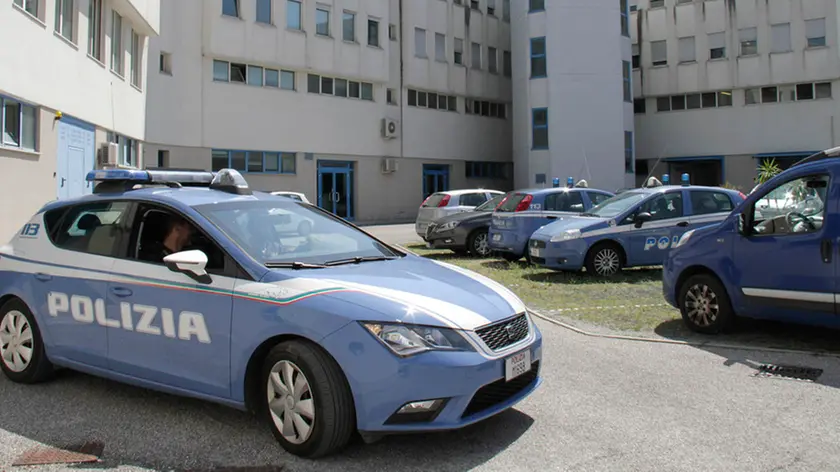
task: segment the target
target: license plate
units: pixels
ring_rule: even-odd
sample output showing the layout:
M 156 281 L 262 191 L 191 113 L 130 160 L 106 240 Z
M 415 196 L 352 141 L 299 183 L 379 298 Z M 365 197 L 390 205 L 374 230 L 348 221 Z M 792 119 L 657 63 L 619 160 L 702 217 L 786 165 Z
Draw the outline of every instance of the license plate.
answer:
M 505 359 L 505 380 L 509 381 L 527 372 L 531 369 L 530 350 L 526 350 Z
M 494 234 L 492 238 L 493 241 L 500 241 L 502 239 L 502 235 L 500 234 Z
M 535 257 L 542 258 L 542 250 L 541 248 L 537 248 L 531 247 L 533 248 L 529 248 L 530 256 Z

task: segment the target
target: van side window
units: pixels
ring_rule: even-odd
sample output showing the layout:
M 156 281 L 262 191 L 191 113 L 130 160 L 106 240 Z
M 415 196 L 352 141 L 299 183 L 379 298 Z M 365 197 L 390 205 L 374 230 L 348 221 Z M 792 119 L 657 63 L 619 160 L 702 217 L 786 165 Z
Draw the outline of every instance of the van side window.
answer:
M 692 214 L 697 215 L 709 214 L 721 212 L 731 212 L 734 207 L 730 197 L 726 194 L 722 192 L 718 192 L 702 190 L 690 190 L 692 209 Z
M 757 200 L 750 210 L 753 227 L 753 234 L 758 236 L 765 235 L 776 235 L 810 233 L 818 232 L 824 224 L 825 212 L 825 202 L 829 181 L 829 175 L 816 175 L 795 179 L 784 183 L 770 190 Z
M 52 241 L 58 248 L 105 256 L 115 256 L 119 241 L 125 234 L 124 217 L 130 202 L 121 201 L 117 202 L 96 202 L 77 205 L 65 211 L 60 223 L 50 233 Z M 44 215 L 49 219 L 50 215 Z
M 548 211 L 575 212 L 579 213 L 584 211 L 584 206 L 582 196 L 580 192 L 567 192 L 563 191 L 549 194 L 545 196 L 543 210 Z

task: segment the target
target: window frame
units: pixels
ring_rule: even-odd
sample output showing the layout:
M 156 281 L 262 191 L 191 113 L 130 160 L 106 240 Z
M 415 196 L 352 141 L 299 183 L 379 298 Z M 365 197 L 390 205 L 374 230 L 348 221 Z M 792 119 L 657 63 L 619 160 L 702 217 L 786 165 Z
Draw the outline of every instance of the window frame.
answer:
M 40 107 L 18 99 L 2 95 L 0 95 L 0 148 L 28 152 L 39 152 L 40 124 L 39 115 Z M 18 143 L 7 142 L 5 137 L 6 123 L 6 102 L 13 102 L 17 104 L 18 136 Z M 33 148 L 24 147 L 24 125 L 25 109 L 31 109 L 33 115 L 34 127 Z
M 213 148 L 211 151 L 211 171 L 217 171 L 214 160 L 220 157 L 222 153 L 226 154 L 226 164 L 221 168 L 227 168 L 234 169 L 243 174 L 287 175 L 297 175 L 298 153 L 287 151 L 273 151 L 251 150 Z M 277 171 L 272 171 L 266 170 L 266 155 L 277 154 Z M 252 155 L 260 154 L 260 171 L 254 171 L 248 170 Z M 244 169 L 236 168 L 233 163 L 234 154 L 244 154 Z M 284 158 L 291 157 L 293 163 L 291 171 L 287 171 L 287 166 L 284 166 Z
M 691 209 L 691 216 L 702 216 L 719 213 L 729 213 L 735 208 L 736 204 L 728 193 L 722 191 L 703 189 L 693 189 L 689 188 L 688 190 L 690 207 Z M 695 209 L 695 195 L 699 199 L 702 194 L 710 194 L 712 199 L 715 199 L 715 195 L 721 195 L 726 198 L 730 208 L 727 210 L 721 210 L 713 212 L 698 213 Z
M 286 29 L 294 31 L 303 31 L 303 6 L 301 0 L 286 0 L 286 7 L 285 11 L 286 15 Z M 297 9 L 296 14 L 296 26 L 292 26 L 290 23 L 290 19 L 292 19 L 292 15 L 290 15 L 290 8 L 295 4 Z
M 376 18 L 368 17 L 367 22 L 367 45 L 372 47 L 381 48 L 381 42 L 380 33 L 381 23 L 380 19 Z M 371 32 L 375 30 L 375 34 L 372 36 Z M 376 40 L 372 40 L 373 37 Z
M 547 107 L 538 107 L 532 108 L 531 119 L 531 150 L 546 150 L 550 149 L 549 122 L 549 111 Z M 538 146 L 536 142 L 536 134 L 537 130 L 541 130 L 544 129 L 546 134 L 545 145 Z M 535 117 L 540 112 L 545 112 L 545 123 L 543 124 L 537 125 Z
M 74 44 L 76 43 L 76 36 L 78 28 L 77 19 L 77 6 L 75 0 L 55 0 L 55 13 L 54 32 L 64 39 Z M 70 7 L 69 35 L 65 27 L 69 25 L 65 20 L 65 10 L 67 3 Z
M 581 213 L 586 211 L 586 206 L 583 197 L 583 192 L 579 191 L 555 191 L 547 194 L 544 197 L 542 209 L 548 212 L 560 212 Z M 580 212 L 577 212 L 570 209 L 549 209 L 549 201 L 556 207 L 557 203 L 564 199 L 561 197 L 566 197 L 567 203 L 570 204 L 565 206 L 568 207 L 573 204 L 577 204 L 578 202 L 571 202 L 572 195 L 575 195 L 579 202 L 581 208 Z
M 747 237 L 752 238 L 779 237 L 812 236 L 819 233 L 825 229 L 825 222 L 816 232 L 792 232 L 776 233 L 776 232 L 761 234 L 755 232 L 755 211 L 757 203 L 771 193 L 786 185 L 797 180 L 808 180 L 822 178 L 827 180 L 827 188 L 830 189 L 833 182 L 831 174 L 826 171 L 817 170 L 804 174 L 792 176 L 769 189 L 757 195 L 753 201 L 747 208 L 745 212 L 746 220 L 746 226 L 749 230 Z M 824 205 L 821 215 L 825 218 L 827 205 Z
M 357 43 L 357 38 L 356 25 L 357 13 L 346 9 L 342 11 L 342 41 L 350 43 Z M 348 39 L 348 32 L 350 36 Z
M 273 25 L 274 21 L 273 0 L 256 0 L 255 17 L 255 22 L 258 23 L 268 25 Z M 261 10 L 267 9 L 267 11 L 262 11 L 263 14 L 267 14 L 267 18 L 261 18 Z
M 112 10 L 111 21 L 111 47 L 110 70 L 120 77 L 124 79 L 124 57 L 125 49 L 123 43 L 123 26 L 122 22 L 123 18 L 116 10 Z
M 622 60 L 623 86 L 623 98 L 624 102 L 629 103 L 633 103 L 632 75 L 631 62 Z
M 326 5 L 318 4 L 315 9 L 315 35 L 321 37 L 328 38 L 332 37 L 331 23 L 332 19 L 331 14 L 331 9 Z M 326 22 L 320 22 L 319 15 L 326 14 Z M 325 25 L 326 30 L 324 31 L 321 27 L 321 25 Z
M 621 31 L 621 35 L 625 37 L 630 37 L 629 24 L 629 0 L 620 0 L 620 9 Z
M 222 5 L 221 12 L 222 16 L 234 18 L 241 18 L 241 6 L 239 0 L 222 0 Z M 228 10 L 232 5 L 234 12 L 232 13 Z
M 130 75 L 130 79 L 131 85 L 141 90 L 143 86 L 143 69 L 144 59 L 143 61 L 144 38 L 140 35 L 132 28 L 131 33 L 131 52 Z
M 93 58 L 98 61 L 102 62 L 103 47 L 103 19 L 102 15 L 103 7 L 103 0 L 90 0 L 88 12 L 88 43 L 87 52 L 88 56 Z M 91 20 L 93 17 L 95 21 Z
M 532 37 L 529 41 L 529 48 L 530 66 L 529 75 L 530 79 L 539 79 L 548 77 L 547 64 L 547 45 L 546 36 L 540 37 Z M 543 46 L 543 52 L 539 54 L 534 54 L 534 44 L 541 41 Z M 535 69 L 534 64 L 542 63 L 542 67 L 545 72 L 541 75 L 535 75 L 534 71 Z

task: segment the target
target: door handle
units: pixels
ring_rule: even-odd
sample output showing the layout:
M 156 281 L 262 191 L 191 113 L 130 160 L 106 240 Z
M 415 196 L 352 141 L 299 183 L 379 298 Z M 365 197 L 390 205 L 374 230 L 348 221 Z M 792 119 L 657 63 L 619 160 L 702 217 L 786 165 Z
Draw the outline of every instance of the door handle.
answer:
M 681 227 L 686 227 L 690 224 L 688 222 L 684 221 L 677 223 L 676 226 Z
M 823 239 L 821 242 L 821 256 L 824 263 L 830 263 L 832 259 L 832 242 L 828 239 Z
M 44 282 L 52 280 L 52 276 L 50 274 L 42 273 L 38 272 L 40 273 L 35 273 L 34 276 L 37 280 Z
M 113 287 L 110 289 L 113 294 L 119 297 L 126 297 L 131 296 L 133 292 L 129 289 L 124 287 Z
M 65 181 L 66 181 L 66 178 L 62 177 L 61 180 L 61 186 L 63 189 L 64 185 Z

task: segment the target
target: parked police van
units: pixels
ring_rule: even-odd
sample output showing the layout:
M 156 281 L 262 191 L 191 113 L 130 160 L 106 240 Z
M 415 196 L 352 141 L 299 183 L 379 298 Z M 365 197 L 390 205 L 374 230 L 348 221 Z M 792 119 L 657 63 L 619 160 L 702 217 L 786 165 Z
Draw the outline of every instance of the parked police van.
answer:
M 837 316 L 837 276 L 840 259 L 840 227 L 837 223 L 840 188 L 835 180 L 840 174 L 840 146 L 811 155 L 758 187 L 720 224 L 709 225 L 686 232 L 664 261 L 663 280 L 663 294 L 668 303 L 679 309 L 687 326 L 697 332 L 718 333 L 730 327 L 737 316 L 778 320 L 835 327 L 840 326 L 840 320 Z M 770 196 L 784 195 L 770 213 L 762 208 Z
M 669 250 L 677 244 L 683 234 L 691 229 L 722 221 L 745 197 L 742 192 L 719 187 L 697 186 L 690 185 L 688 174 L 682 174 L 681 185 L 669 185 L 669 176 L 665 174 L 661 182 L 655 178 L 649 179 L 648 186 L 623 192 L 601 203 L 594 208 L 577 216 L 570 216 L 537 229 L 530 238 L 528 249 L 532 263 L 549 269 L 577 271 L 582 269 L 599 276 L 612 276 L 625 267 L 661 265 Z

